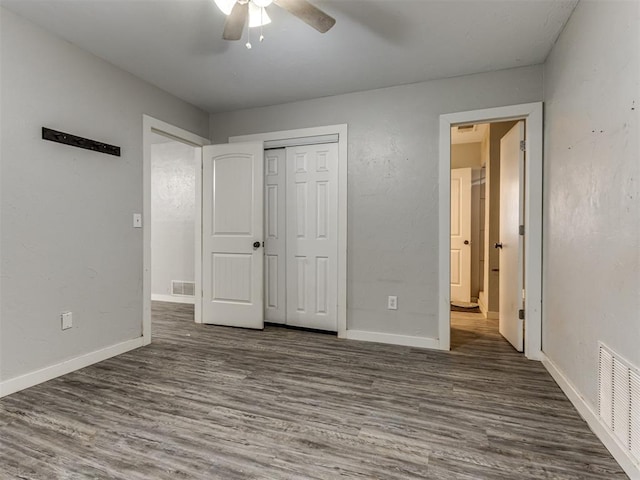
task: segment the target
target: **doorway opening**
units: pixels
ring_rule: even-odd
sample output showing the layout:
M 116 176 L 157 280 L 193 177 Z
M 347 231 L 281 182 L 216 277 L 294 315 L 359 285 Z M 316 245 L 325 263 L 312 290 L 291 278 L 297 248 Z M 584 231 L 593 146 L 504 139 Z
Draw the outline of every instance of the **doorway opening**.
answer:
M 498 333 L 508 340 L 517 351 L 522 352 L 524 348 L 524 216 L 525 120 L 457 125 L 451 126 L 451 218 L 450 237 L 451 259 L 450 275 L 451 329 L 451 347 L 455 350 L 471 340 Z
M 143 238 L 143 313 L 142 328 L 143 344 L 151 343 L 151 316 L 152 300 L 184 304 L 190 317 L 192 314 L 196 322 L 200 322 L 200 309 L 196 297 L 201 288 L 200 279 L 201 252 L 200 247 L 200 187 L 202 146 L 207 145 L 209 140 L 149 116 L 143 114 L 143 214 L 142 218 Z
M 512 277 L 522 279 L 521 285 L 515 283 L 509 285 L 513 300 L 509 307 L 517 312 L 517 322 L 511 322 L 516 328 L 503 330 L 507 339 L 517 338 L 518 331 L 523 337 L 521 341 L 511 343 L 522 343 L 521 349 L 527 358 L 538 360 L 542 359 L 542 321 L 541 317 L 542 271 L 542 102 L 478 110 L 440 115 L 439 156 L 439 301 L 438 309 L 439 327 L 438 345 L 440 349 L 449 350 L 451 345 L 452 216 L 451 207 L 452 198 L 451 131 L 452 127 L 515 121 L 518 127 L 515 131 L 522 139 L 526 138 L 522 145 L 526 152 L 526 163 L 522 154 L 523 166 L 515 169 L 518 180 L 513 182 L 519 190 L 516 196 L 520 200 L 512 203 L 516 208 L 507 213 L 521 220 L 508 223 L 516 226 L 515 235 L 518 246 L 516 250 L 513 239 L 509 239 L 509 250 L 522 256 L 521 260 L 516 259 L 513 264 L 522 268 L 522 275 L 516 274 Z M 511 144 L 519 152 L 521 147 L 519 139 Z M 478 304 L 483 301 L 488 292 L 481 295 L 478 289 Z M 488 255 L 484 254 L 484 267 L 488 267 Z M 484 252 L 489 247 L 485 232 Z M 507 248 L 502 248 L 499 254 L 503 256 Z M 484 282 L 482 290 L 486 291 L 488 282 Z M 522 285 L 526 285 L 526 291 L 522 292 Z M 503 295 L 505 289 L 498 287 Z M 485 170 L 485 183 L 488 176 Z M 517 325 L 524 325 L 522 330 Z
M 196 157 L 199 149 L 194 146 L 152 131 L 151 138 L 151 215 L 147 220 L 151 222 L 151 300 L 195 305 L 195 191 Z

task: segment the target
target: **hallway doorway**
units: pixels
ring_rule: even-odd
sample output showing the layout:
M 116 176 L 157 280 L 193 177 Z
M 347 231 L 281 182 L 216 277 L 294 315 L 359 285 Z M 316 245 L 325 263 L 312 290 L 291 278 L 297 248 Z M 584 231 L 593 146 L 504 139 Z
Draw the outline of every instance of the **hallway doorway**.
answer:
M 524 237 L 523 233 L 525 148 L 524 143 L 525 121 L 506 121 L 452 126 L 451 131 L 451 158 L 450 287 L 451 311 L 475 315 L 483 319 L 499 319 L 498 330 L 520 353 L 524 348 L 524 324 L 521 313 L 524 307 Z
M 524 351 L 526 358 L 541 359 L 541 336 L 542 194 L 542 103 L 527 104 L 440 115 L 439 182 L 439 232 L 439 347 L 449 351 L 451 344 L 451 318 L 452 300 L 456 300 L 461 306 L 479 310 L 482 303 L 485 317 L 500 317 L 500 308 L 509 313 L 500 323 L 499 331 L 520 352 Z M 471 226 L 463 228 L 463 202 L 471 209 L 471 184 L 475 182 L 478 187 L 492 180 L 482 170 L 483 164 L 475 166 L 481 169 L 474 174 L 472 166 L 461 165 L 472 170 L 459 175 L 453 169 L 452 128 L 475 130 L 478 124 L 492 124 L 510 122 L 509 128 L 500 137 L 512 129 L 508 150 L 512 152 L 514 168 L 507 169 L 516 173 L 515 180 L 511 177 L 503 183 L 510 188 L 498 194 L 507 197 L 505 212 L 494 212 L 485 204 L 485 214 L 508 215 L 510 232 L 499 232 L 509 238 L 508 244 L 489 234 L 489 228 L 497 228 L 484 218 L 485 231 L 481 240 L 478 226 L 473 242 Z M 471 280 L 465 280 L 461 275 L 471 271 L 471 266 L 461 262 L 471 262 L 471 248 L 473 243 L 476 251 L 476 290 L 471 293 Z M 503 305 L 499 307 L 496 315 L 489 305 L 492 283 L 499 299 L 500 290 L 504 290 Z M 496 287 L 499 282 L 486 277 L 492 273 L 498 274 L 501 268 L 510 272 L 508 281 Z M 498 259 L 498 266 L 491 264 L 492 257 Z M 485 201 L 494 193 L 487 190 Z M 507 248 L 516 255 L 505 255 Z M 485 151 L 485 170 L 488 156 Z M 454 293 L 454 287 L 463 287 Z M 477 274 L 481 269 L 482 279 Z

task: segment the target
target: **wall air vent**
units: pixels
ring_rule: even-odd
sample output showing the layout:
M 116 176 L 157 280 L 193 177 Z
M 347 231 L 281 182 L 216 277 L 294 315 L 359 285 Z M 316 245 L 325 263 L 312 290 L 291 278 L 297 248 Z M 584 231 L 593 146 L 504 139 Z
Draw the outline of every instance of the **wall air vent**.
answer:
M 621 445 L 629 452 L 636 462 L 640 463 L 640 371 L 634 366 L 604 345 L 600 343 L 598 382 L 599 380 L 598 399 L 598 413 L 601 419 Z
M 180 281 L 172 280 L 171 283 L 171 294 L 178 296 L 195 296 L 195 283 L 188 281 Z
M 460 133 L 468 133 L 476 131 L 476 125 L 463 125 L 457 127 L 457 131 Z

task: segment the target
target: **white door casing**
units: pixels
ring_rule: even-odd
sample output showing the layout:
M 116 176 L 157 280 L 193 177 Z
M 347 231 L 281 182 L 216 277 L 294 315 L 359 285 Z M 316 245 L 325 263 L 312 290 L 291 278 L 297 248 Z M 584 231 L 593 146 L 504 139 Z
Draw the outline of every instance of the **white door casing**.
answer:
M 499 331 L 514 347 L 517 351 L 522 352 L 524 347 L 524 320 L 519 318 L 519 310 L 523 308 L 523 261 L 524 245 L 523 238 L 519 233 L 519 226 L 524 224 L 524 152 L 521 148 L 521 144 L 524 140 L 525 131 L 524 122 L 520 120 L 500 141 L 500 187 L 499 268 L 500 273 L 499 280 Z
M 147 115 L 143 115 L 143 283 L 143 300 L 142 331 L 143 343 L 147 346 L 151 341 L 151 223 L 151 156 L 152 134 L 158 134 L 163 135 L 189 145 L 196 147 L 196 174 L 195 197 L 196 212 L 194 230 L 196 242 L 195 249 L 195 280 L 196 292 L 201 290 L 201 250 L 200 246 L 201 234 L 201 221 L 200 183 L 202 157 L 200 147 L 210 144 L 209 140 L 177 127 Z M 196 296 L 194 318 L 197 323 L 201 322 L 200 302 Z
M 451 169 L 451 216 L 450 265 L 451 301 L 470 302 L 471 284 L 471 249 L 470 245 L 471 231 L 471 192 L 472 168 L 467 168 Z
M 262 329 L 264 320 L 263 285 L 263 224 L 264 220 L 263 201 L 263 146 L 262 141 L 242 144 L 211 145 L 203 148 L 202 203 L 202 265 L 203 287 L 202 310 L 203 323 L 258 329 Z
M 330 144 L 289 147 L 286 154 L 287 176 L 287 207 L 287 273 L 287 324 L 337 332 L 337 320 L 338 216 L 338 144 Z
M 524 272 L 526 291 L 526 297 L 524 302 L 526 335 L 524 352 L 526 357 L 533 360 L 540 360 L 544 358 L 542 350 L 542 202 L 543 168 L 543 102 L 536 102 L 445 114 L 440 115 L 438 167 L 440 188 L 438 194 L 439 257 L 438 266 L 439 275 L 438 290 L 438 348 L 449 351 L 451 344 L 450 293 L 450 192 L 451 130 L 452 126 L 523 119 L 526 121 L 525 126 L 527 145 L 524 180 L 524 194 L 526 200 L 524 206 L 525 243 Z
M 284 147 L 279 149 L 265 150 L 264 154 L 265 162 L 265 238 L 265 320 L 269 322 L 284 324 L 286 320 L 286 224 L 286 164 L 286 151 Z

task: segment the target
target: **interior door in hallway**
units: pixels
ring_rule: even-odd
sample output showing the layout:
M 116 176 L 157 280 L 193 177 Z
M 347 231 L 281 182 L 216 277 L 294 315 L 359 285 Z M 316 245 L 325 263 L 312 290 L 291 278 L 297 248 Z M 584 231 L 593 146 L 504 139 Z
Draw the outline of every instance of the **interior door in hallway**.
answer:
M 338 233 L 338 144 L 327 144 L 290 147 L 286 150 L 287 183 L 286 202 L 287 221 L 286 264 L 287 303 L 286 324 L 337 332 L 337 257 Z
M 264 313 L 263 298 L 263 190 L 263 142 L 203 146 L 202 214 L 202 270 L 203 284 L 202 317 L 204 323 L 259 329 L 263 328 Z
M 519 231 L 520 225 L 524 225 L 524 169 L 525 153 L 521 147 L 524 141 L 524 122 L 520 120 L 500 141 L 500 212 L 499 243 L 495 246 L 500 249 L 499 266 L 500 275 L 499 280 L 499 331 L 514 347 L 518 351 L 522 352 L 524 348 L 524 320 L 519 318 L 519 312 L 523 307 L 523 273 L 524 243 Z
M 472 172 L 471 168 L 451 169 L 451 208 L 450 273 L 450 291 L 451 301 L 470 302 L 471 288 L 471 250 L 470 246 L 471 230 L 471 188 Z

